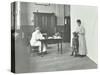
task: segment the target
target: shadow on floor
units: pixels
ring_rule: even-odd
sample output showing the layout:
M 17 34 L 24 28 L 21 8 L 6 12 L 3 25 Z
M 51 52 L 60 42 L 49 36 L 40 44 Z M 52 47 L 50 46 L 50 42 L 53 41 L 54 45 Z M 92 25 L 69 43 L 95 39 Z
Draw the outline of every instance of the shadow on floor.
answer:
M 86 56 L 87 57 L 82 57 L 84 58 L 70 56 L 71 48 L 70 49 L 70 44 L 68 43 L 63 43 L 63 54 L 57 52 L 57 46 L 58 45 L 54 44 L 48 46 L 49 48 L 47 49 L 48 53 L 48 54 L 43 57 L 41 57 L 34 53 L 33 56 L 30 57 L 30 72 L 41 72 L 56 71 L 71 70 L 75 70 L 88 69 L 93 69 L 97 68 L 97 64 L 96 64 L 90 59 Z

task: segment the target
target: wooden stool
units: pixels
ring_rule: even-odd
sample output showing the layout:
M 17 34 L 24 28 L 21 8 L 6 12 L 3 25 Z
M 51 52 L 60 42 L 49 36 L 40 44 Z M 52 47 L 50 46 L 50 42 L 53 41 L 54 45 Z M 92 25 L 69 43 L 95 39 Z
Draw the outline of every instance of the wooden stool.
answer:
M 33 53 L 36 53 L 34 52 L 38 53 L 39 51 L 38 50 L 39 46 L 30 46 L 30 53 L 32 57 Z

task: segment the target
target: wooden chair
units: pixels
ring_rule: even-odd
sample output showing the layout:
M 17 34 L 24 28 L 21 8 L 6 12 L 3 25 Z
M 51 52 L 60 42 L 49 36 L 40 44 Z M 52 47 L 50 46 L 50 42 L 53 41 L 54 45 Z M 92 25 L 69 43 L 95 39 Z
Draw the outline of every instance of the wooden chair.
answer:
M 33 53 L 38 53 L 39 46 L 31 46 L 30 44 L 30 54 L 32 57 Z

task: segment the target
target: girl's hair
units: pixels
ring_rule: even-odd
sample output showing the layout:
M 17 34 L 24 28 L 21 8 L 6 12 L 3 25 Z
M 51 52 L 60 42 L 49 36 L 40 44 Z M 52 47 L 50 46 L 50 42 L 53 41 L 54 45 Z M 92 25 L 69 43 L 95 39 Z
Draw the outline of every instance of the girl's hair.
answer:
M 73 34 L 75 37 L 79 35 L 75 32 L 73 32 Z
M 77 22 L 81 24 L 81 20 L 79 19 L 77 19 Z

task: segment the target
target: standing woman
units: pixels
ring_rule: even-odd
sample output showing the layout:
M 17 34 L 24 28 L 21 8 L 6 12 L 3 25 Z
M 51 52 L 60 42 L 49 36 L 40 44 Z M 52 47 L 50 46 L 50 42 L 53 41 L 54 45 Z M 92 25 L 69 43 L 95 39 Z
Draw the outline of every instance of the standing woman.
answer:
M 77 23 L 78 27 L 77 30 L 79 38 L 79 56 L 83 57 L 87 55 L 86 40 L 85 39 L 85 29 L 81 24 L 81 20 L 79 19 L 78 18 Z

